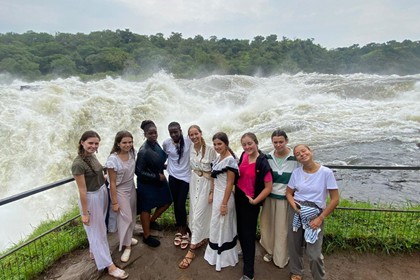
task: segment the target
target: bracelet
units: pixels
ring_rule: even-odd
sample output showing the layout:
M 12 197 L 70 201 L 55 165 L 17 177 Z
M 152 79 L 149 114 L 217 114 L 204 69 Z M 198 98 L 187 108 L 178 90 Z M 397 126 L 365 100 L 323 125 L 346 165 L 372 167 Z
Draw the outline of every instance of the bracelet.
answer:
M 90 216 L 90 213 L 85 214 L 84 212 L 82 215 L 83 216 Z
M 221 207 L 227 207 L 227 205 L 221 205 Z

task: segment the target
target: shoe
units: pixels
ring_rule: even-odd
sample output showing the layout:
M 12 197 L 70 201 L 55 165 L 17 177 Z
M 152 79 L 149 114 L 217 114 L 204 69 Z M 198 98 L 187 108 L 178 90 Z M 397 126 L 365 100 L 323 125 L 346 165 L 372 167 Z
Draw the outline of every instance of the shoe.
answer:
M 270 254 L 265 254 L 263 258 L 264 261 L 267 262 L 271 262 L 272 260 L 272 255 Z
M 181 243 L 180 245 L 181 249 L 185 249 L 189 246 L 190 240 L 188 232 L 187 234 L 183 235 L 181 238 Z
M 178 266 L 182 269 L 185 269 L 189 267 L 192 261 L 195 257 L 195 249 L 189 249 L 189 251 L 187 254 Z M 189 257 L 187 256 L 189 252 L 192 255 Z
M 302 276 L 300 275 L 292 274 L 290 279 L 293 280 L 302 280 Z
M 160 241 L 157 239 L 151 236 L 150 236 L 146 238 L 143 237 L 143 242 L 147 245 L 151 247 L 158 247 L 160 245 Z
M 131 254 L 131 249 L 126 248 L 123 253 L 121 257 L 121 262 L 128 262 L 129 259 Z
M 254 278 L 249 278 L 248 276 L 244 275 L 239 279 L 242 280 L 254 280 Z
M 134 238 L 132 238 L 131 241 L 131 245 L 133 246 L 138 244 L 138 240 Z
M 178 233 L 175 234 L 174 243 L 175 246 L 180 246 L 182 241 L 182 234 L 178 232 Z
M 117 267 L 117 268 L 112 271 L 113 272 L 109 271 L 108 270 L 108 274 L 113 277 L 117 279 L 125 279 L 129 277 L 128 273 L 121 269 Z
M 162 227 L 155 221 L 151 222 L 150 223 L 150 229 L 160 231 L 162 231 Z

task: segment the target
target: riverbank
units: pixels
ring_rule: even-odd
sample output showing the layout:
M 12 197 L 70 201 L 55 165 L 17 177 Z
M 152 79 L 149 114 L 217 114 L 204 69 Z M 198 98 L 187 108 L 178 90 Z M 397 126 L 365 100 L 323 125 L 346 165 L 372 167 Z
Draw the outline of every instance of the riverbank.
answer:
M 113 258 L 117 265 L 125 269 L 130 275 L 129 279 L 153 280 L 158 279 L 177 279 L 181 280 L 200 279 L 227 279 L 231 280 L 238 279 L 242 276 L 242 260 L 234 267 L 225 268 L 220 272 L 216 272 L 213 266 L 209 265 L 203 258 L 205 247 L 197 250 L 196 257 L 189 268 L 184 270 L 178 268 L 178 264 L 182 259 L 186 251 L 172 245 L 174 232 L 170 231 L 162 232 L 153 232 L 160 238 L 161 246 L 157 248 L 151 248 L 140 242 L 132 248 L 132 255 L 129 262 L 124 264 L 119 261 L 121 254 L 117 249 L 118 242 L 115 234 L 109 234 L 109 240 Z M 325 256 L 325 263 L 328 279 L 347 280 L 361 279 L 382 280 L 411 280 L 418 279 L 418 271 L 420 271 L 420 252 L 416 251 L 411 254 L 401 254 L 393 255 L 347 252 L 331 253 Z M 104 272 L 100 273 L 96 271 L 94 261 L 90 260 L 88 249 L 79 249 L 65 256 L 58 261 L 47 271 L 35 279 L 38 280 L 54 279 L 65 280 L 76 279 L 85 280 L 102 279 L 106 280 L 113 279 Z M 265 253 L 261 246 L 257 244 L 255 264 L 255 279 L 289 279 L 288 268 L 280 269 L 271 263 L 263 262 L 262 257 Z M 307 268 L 305 274 L 305 279 L 312 279 Z M 141 240 L 141 232 L 137 229 L 135 237 Z M 305 268 L 309 267 L 305 259 Z

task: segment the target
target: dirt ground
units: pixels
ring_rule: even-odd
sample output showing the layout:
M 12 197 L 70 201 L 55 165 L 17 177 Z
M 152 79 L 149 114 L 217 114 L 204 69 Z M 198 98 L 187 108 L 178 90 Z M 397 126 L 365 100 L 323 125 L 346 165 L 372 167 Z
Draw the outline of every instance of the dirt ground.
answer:
M 161 245 L 157 248 L 151 248 L 140 242 L 132 248 L 132 254 L 129 262 L 124 264 L 119 261 L 121 254 L 116 248 L 116 236 L 110 237 L 110 245 L 113 252 L 112 256 L 116 264 L 126 270 L 130 275 L 129 279 L 153 280 L 158 279 L 176 279 L 180 280 L 199 279 L 217 279 L 232 280 L 239 279 L 242 275 L 242 260 L 234 267 L 223 268 L 219 273 L 203 259 L 205 247 L 196 250 L 196 257 L 188 269 L 179 269 L 178 265 L 187 251 L 174 246 L 173 239 L 174 232 L 165 231 L 154 233 L 160 237 Z M 391 256 L 379 254 L 344 252 L 325 255 L 325 266 L 327 274 L 327 279 L 348 280 L 358 279 L 397 280 L 403 280 L 420 279 L 420 251 L 412 254 L 395 255 Z M 112 278 L 106 272 L 100 273 L 95 272 L 94 263 L 88 257 L 88 249 L 83 249 L 74 252 L 62 258 L 49 270 L 36 279 L 102 279 L 107 280 Z M 265 263 L 262 258 L 265 253 L 261 246 L 257 244 L 255 264 L 255 279 L 289 279 L 289 268 L 279 269 L 273 263 Z M 305 259 L 305 272 L 304 279 L 312 279 Z M 90 273 L 82 272 L 87 269 Z M 135 236 L 140 240 L 141 236 Z

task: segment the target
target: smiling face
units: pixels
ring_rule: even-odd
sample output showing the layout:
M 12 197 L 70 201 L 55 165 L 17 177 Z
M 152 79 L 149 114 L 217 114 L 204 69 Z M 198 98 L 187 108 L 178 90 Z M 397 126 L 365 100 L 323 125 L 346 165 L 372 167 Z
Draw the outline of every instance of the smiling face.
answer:
M 294 149 L 294 154 L 296 158 L 296 160 L 302 164 L 305 164 L 313 161 L 313 154 L 311 150 L 305 145 L 301 145 L 303 144 L 296 146 Z
M 91 155 L 98 151 L 99 143 L 100 143 L 100 139 L 96 137 L 89 137 L 84 141 L 80 141 L 80 143 L 83 147 L 84 150 L 86 154 Z
M 133 139 L 130 137 L 123 137 L 121 141 L 118 144 L 119 148 L 124 152 L 128 152 L 132 149 L 133 145 Z
M 287 150 L 287 146 L 288 140 L 286 140 L 284 136 L 273 136 L 272 138 L 272 142 L 273 146 L 277 153 L 281 155 L 282 154 Z
M 172 126 L 168 128 L 168 129 L 170 136 L 174 142 L 174 143 L 178 143 L 180 140 L 182 134 L 182 130 L 177 126 Z
M 254 139 L 250 138 L 252 137 L 247 136 L 243 136 L 241 140 L 241 144 L 243 148 L 243 149 L 248 155 L 252 155 L 257 153 L 258 151 L 258 147 L 254 140 Z
M 193 144 L 200 144 L 202 136 L 202 133 L 195 127 L 191 127 L 188 132 L 188 135 Z
M 220 153 L 220 155 L 225 153 L 227 149 L 227 145 L 222 141 L 221 140 L 216 138 L 216 139 L 213 140 L 213 145 L 215 150 L 219 155 Z

